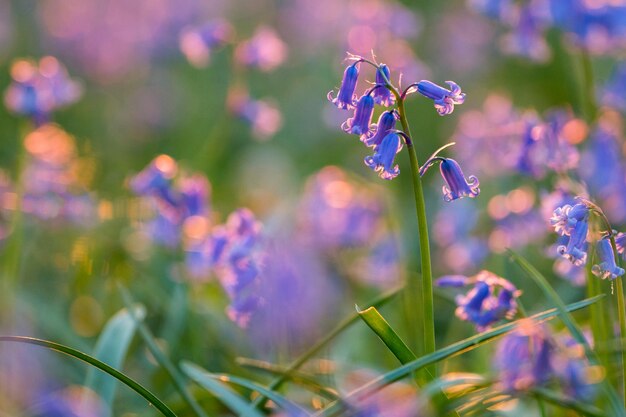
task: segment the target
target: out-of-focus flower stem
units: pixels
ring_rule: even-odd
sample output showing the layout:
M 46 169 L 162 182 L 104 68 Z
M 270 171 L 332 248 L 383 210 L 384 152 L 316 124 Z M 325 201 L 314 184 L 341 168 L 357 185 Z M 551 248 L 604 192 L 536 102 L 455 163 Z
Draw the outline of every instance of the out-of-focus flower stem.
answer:
M 595 96 L 595 87 L 592 62 L 588 52 L 583 49 L 580 52 L 580 59 L 582 75 L 581 90 L 581 109 L 588 123 L 592 123 L 595 121 L 597 114 L 597 106 Z

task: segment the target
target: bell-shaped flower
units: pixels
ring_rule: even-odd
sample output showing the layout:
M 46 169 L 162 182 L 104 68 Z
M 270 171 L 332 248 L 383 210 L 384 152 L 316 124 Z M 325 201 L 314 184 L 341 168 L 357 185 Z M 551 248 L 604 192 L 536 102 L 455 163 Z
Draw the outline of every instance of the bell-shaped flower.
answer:
M 400 172 L 399 166 L 394 164 L 396 154 L 402 149 L 402 142 L 400 136 L 397 132 L 391 132 L 383 139 L 380 145 L 376 146 L 374 155 L 367 156 L 364 160 L 365 164 L 373 170 L 379 173 L 379 176 L 383 179 L 390 180 L 396 177 Z
M 355 110 L 354 117 L 350 118 L 342 124 L 342 130 L 347 133 L 359 135 L 362 140 L 372 137 L 374 133 L 375 126 L 371 122 L 375 104 L 374 99 L 370 94 L 366 93 L 359 99 Z
M 614 252 L 609 237 L 604 237 L 597 242 L 596 251 L 599 259 L 599 263 L 592 266 L 592 270 L 593 274 L 603 279 L 609 278 L 612 280 L 620 276 L 624 275 L 625 271 L 624 269 L 616 265 Z
M 395 102 L 395 97 L 387 87 L 386 89 L 387 80 L 390 80 L 390 73 L 389 69 L 386 64 L 381 64 L 376 72 L 376 84 L 377 88 L 375 88 L 374 93 L 374 99 L 376 103 L 383 106 L 388 107 L 392 106 Z
M 365 145 L 369 147 L 375 147 L 381 144 L 382 140 L 395 128 L 397 117 L 397 113 L 393 110 L 389 111 L 386 111 L 381 114 L 376 125 L 376 129 L 374 134 L 368 138 L 361 138 Z
M 442 158 L 440 166 L 440 171 L 446 183 L 442 188 L 444 199 L 447 202 L 464 197 L 468 197 L 475 198 L 480 192 L 478 178 L 472 175 L 466 180 L 460 166 L 455 160 L 448 158 Z
M 457 105 L 463 104 L 465 99 L 465 93 L 462 93 L 459 85 L 452 81 L 446 81 L 450 88 L 450 90 L 447 89 L 427 80 L 422 80 L 416 84 L 417 86 L 417 91 L 424 96 L 433 100 L 437 112 L 442 116 L 450 114 L 454 111 L 454 106 Z
M 337 96 L 333 98 L 333 92 L 332 90 L 328 93 L 327 98 L 340 109 L 349 109 L 353 108 L 356 101 L 355 91 L 359 73 L 358 61 L 346 68 L 344 72 L 343 79 Z
M 587 243 L 588 221 L 578 221 L 576 224 L 569 238 L 567 245 L 561 245 L 557 247 L 558 253 L 571 261 L 574 265 L 578 266 L 585 265 L 587 258 Z

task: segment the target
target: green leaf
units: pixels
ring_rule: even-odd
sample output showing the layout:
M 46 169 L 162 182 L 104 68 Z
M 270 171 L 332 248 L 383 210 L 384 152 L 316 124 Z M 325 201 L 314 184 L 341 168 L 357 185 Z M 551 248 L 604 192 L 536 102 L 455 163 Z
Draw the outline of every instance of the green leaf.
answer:
M 402 364 L 412 361 L 416 359 L 415 355 L 382 316 L 375 307 L 370 307 L 364 310 L 360 310 L 357 305 L 357 312 L 359 316 L 374 332 L 383 342 Z
M 109 365 L 114 368 L 121 368 L 136 329 L 136 323 L 133 316 L 142 321 L 145 316 L 145 309 L 141 306 L 135 306 L 132 316 L 127 309 L 120 310 L 108 321 L 100 335 L 96 344 L 93 354 L 95 358 Z M 95 392 L 106 406 L 105 416 L 111 416 L 117 381 L 104 374 L 98 372 L 94 369 L 90 368 L 87 373 L 84 385 Z
M 117 379 L 142 396 L 152 405 L 160 411 L 164 416 L 171 417 L 177 417 L 175 413 L 170 410 L 168 406 L 164 404 L 161 400 L 140 384 L 116 369 L 97 359 L 89 355 L 64 345 L 40 339 L 18 336 L 0 336 L 0 341 L 22 343 L 40 346 L 63 353 L 67 355 L 83 361 L 94 367 L 99 369 Z
M 568 312 L 566 307 L 556 291 L 552 287 L 544 276 L 526 260 L 511 250 L 507 250 L 511 257 L 541 289 L 546 297 L 556 306 L 560 317 L 563 322 L 576 342 L 583 346 L 587 357 L 591 364 L 601 366 L 599 359 L 588 343 L 582 331 Z M 608 382 L 605 377 L 600 384 L 609 402 L 611 408 L 616 416 L 626 417 L 626 410 L 622 404 L 614 388 Z
M 218 381 L 232 383 L 249 389 L 255 391 L 273 401 L 281 408 L 288 412 L 289 416 L 308 416 L 311 414 L 305 409 L 281 395 L 247 379 L 225 374 L 215 374 L 204 370 L 196 365 L 189 362 L 184 362 L 182 366 L 194 367 L 198 370 L 203 371 L 206 376 Z
M 416 371 L 425 367 L 446 359 L 474 349 L 492 340 L 497 337 L 510 332 L 515 329 L 521 320 L 517 320 L 467 338 L 412 361 L 385 374 L 375 379 L 351 392 L 344 400 L 354 399 L 359 400 L 371 395 L 388 385 L 399 380 Z M 566 311 L 574 311 L 588 306 L 599 300 L 603 296 L 599 296 L 587 299 L 566 306 Z M 529 318 L 537 320 L 546 320 L 561 314 L 557 309 L 550 309 L 532 316 Z M 337 401 L 330 404 L 324 409 L 314 416 L 318 417 L 331 415 L 342 407 Z
M 290 378 L 293 382 L 310 391 L 314 394 L 321 396 L 327 399 L 334 400 L 338 399 L 338 394 L 336 390 L 325 386 L 318 382 L 314 376 L 300 371 L 291 371 Z M 255 370 L 260 371 L 274 375 L 283 375 L 287 372 L 287 367 L 281 366 L 265 361 L 248 358 L 237 358 L 237 363 L 242 366 Z
M 264 417 L 262 414 L 254 409 L 249 402 L 236 392 L 215 379 L 212 375 L 194 364 L 185 362 L 181 364 L 182 371 L 190 378 L 196 382 L 212 394 L 232 411 L 244 417 Z

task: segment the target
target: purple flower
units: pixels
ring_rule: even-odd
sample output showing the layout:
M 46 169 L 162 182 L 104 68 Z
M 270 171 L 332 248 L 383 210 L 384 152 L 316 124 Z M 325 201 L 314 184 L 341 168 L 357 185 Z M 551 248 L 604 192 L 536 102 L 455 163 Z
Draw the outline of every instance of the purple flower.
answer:
M 572 205 L 564 205 L 555 209 L 550 220 L 551 225 L 554 227 L 556 233 L 562 236 L 571 236 L 579 222 L 587 222 L 589 213 L 588 207 L 585 204 L 580 203 Z
M 463 104 L 466 94 L 461 92 L 461 88 L 454 81 L 446 81 L 450 88 L 449 90 L 427 80 L 423 80 L 417 83 L 417 91 L 424 96 L 433 100 L 436 109 L 440 116 L 451 114 L 454 109 L 454 105 L 458 105 Z
M 586 264 L 587 254 L 587 241 L 586 241 L 588 230 L 588 221 L 578 221 L 571 233 L 567 245 L 561 245 L 557 247 L 557 252 L 572 262 L 575 266 L 580 266 Z
M 332 96 L 333 92 L 332 90 L 328 93 L 327 98 L 340 109 L 352 109 L 356 100 L 355 91 L 359 73 L 359 67 L 358 69 L 359 60 L 346 68 L 338 94 L 334 99 Z
M 353 118 L 348 119 L 341 127 L 347 133 L 359 135 L 361 140 L 365 142 L 368 138 L 372 137 L 374 133 L 374 129 L 375 125 L 371 125 L 371 121 L 374 109 L 374 99 L 370 93 L 366 93 L 358 100 Z
M 466 180 L 460 166 L 455 160 L 448 158 L 442 158 L 440 166 L 440 171 L 446 184 L 442 188 L 445 202 L 449 202 L 464 197 L 468 197 L 475 198 L 480 192 L 478 179 L 472 175 Z
M 41 125 L 49 120 L 51 113 L 55 110 L 70 104 L 78 100 L 82 93 L 82 87 L 80 83 L 69 78 L 66 68 L 55 58 L 50 55 L 41 59 L 38 63 L 26 60 L 18 60 L 11 66 L 11 74 L 13 81 L 6 90 L 4 99 L 7 107 L 12 112 L 32 118 L 37 125 Z
M 553 347 L 546 329 L 543 325 L 535 323 L 531 319 L 526 319 L 513 331 L 507 334 L 498 345 L 495 359 L 496 367 L 500 373 L 500 380 L 507 391 L 519 391 L 543 384 L 547 382 L 553 370 L 552 359 Z
M 269 71 L 273 70 L 282 64 L 285 60 L 287 56 L 287 46 L 280 38 L 274 29 L 269 27 L 259 27 L 252 38 L 239 44 L 235 51 L 235 57 L 239 63 L 250 67 L 254 67 L 264 71 Z
M 374 155 L 368 156 L 364 159 L 365 164 L 373 170 L 379 173 L 379 176 L 383 179 L 390 180 L 396 177 L 400 172 L 399 166 L 394 164 L 396 154 L 399 153 L 403 146 L 399 134 L 395 132 L 391 132 L 383 139 L 380 145 L 376 146 Z
M 615 237 L 616 246 L 618 253 L 622 255 L 622 257 L 624 257 L 626 252 L 626 234 L 619 232 Z
M 465 295 L 459 295 L 456 299 L 457 307 L 456 314 L 460 319 L 474 323 L 479 331 L 483 331 L 499 320 L 513 318 L 517 310 L 517 304 L 516 300 L 520 293 L 513 284 L 507 280 L 488 271 L 484 270 L 472 277 L 465 277 L 461 275 L 443 276 L 434 283 L 438 286 L 449 287 L 459 287 L 473 284 L 474 288 Z
M 380 64 L 375 77 L 376 82 L 376 86 L 374 89 L 374 99 L 376 103 L 383 106 L 388 107 L 392 106 L 395 102 L 395 96 L 391 92 L 386 86 L 387 84 L 386 80 L 390 80 L 390 72 L 388 67 L 384 64 Z
M 204 67 L 209 63 L 212 51 L 222 46 L 229 42 L 233 35 L 233 29 L 229 22 L 219 19 L 204 24 L 198 27 L 192 27 L 184 29 L 180 36 L 179 43 L 180 49 L 190 63 L 197 67 Z
M 614 254 L 610 239 L 608 237 L 604 237 L 598 241 L 596 247 L 596 252 L 599 259 L 599 263 L 592 266 L 592 270 L 593 274 L 603 279 L 609 278 L 612 280 L 620 276 L 624 275 L 625 271 L 623 268 L 617 266 L 615 262 L 615 254 Z
M 397 117 L 397 113 L 393 110 L 389 111 L 386 111 L 381 114 L 376 125 L 376 129 L 375 134 L 367 138 L 361 138 L 365 144 L 369 147 L 376 147 L 381 144 L 382 140 L 395 128 Z
M 178 205 L 178 199 L 173 189 L 172 182 L 178 171 L 178 166 L 175 160 L 167 155 L 163 154 L 156 157 L 147 167 L 130 179 L 129 183 L 130 187 L 136 194 L 144 196 L 153 196 L 172 206 Z

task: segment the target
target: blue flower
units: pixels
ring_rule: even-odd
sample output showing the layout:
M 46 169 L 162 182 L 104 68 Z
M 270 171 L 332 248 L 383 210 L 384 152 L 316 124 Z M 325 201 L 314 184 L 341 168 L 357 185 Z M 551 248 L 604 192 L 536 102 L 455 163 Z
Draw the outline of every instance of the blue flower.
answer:
M 442 188 L 444 199 L 447 202 L 464 197 L 468 197 L 475 198 L 480 192 L 478 179 L 472 175 L 466 180 L 460 166 L 455 160 L 448 158 L 441 158 L 440 171 L 446 183 Z
M 397 117 L 397 113 L 393 110 L 382 113 L 379 117 L 378 121 L 376 125 L 376 130 L 375 134 L 368 138 L 361 138 L 365 144 L 369 147 L 375 147 L 381 144 L 382 140 L 395 128 Z
M 452 81 L 445 81 L 450 86 L 450 90 L 447 89 L 427 80 L 423 80 L 417 83 L 417 91 L 424 96 L 433 100 L 434 101 L 434 105 L 439 115 L 444 116 L 452 113 L 454 109 L 454 105 L 458 105 L 463 104 L 465 97 L 465 93 L 462 93 L 459 85 Z
M 553 215 L 550 220 L 551 225 L 555 228 L 556 233 L 562 236 L 569 236 L 574 232 L 576 225 L 580 222 L 587 222 L 589 211 L 588 207 L 585 204 L 579 203 L 572 205 L 568 205 L 568 204 L 558 207 L 554 210 Z
M 457 296 L 456 301 L 457 305 L 456 314 L 460 319 L 474 323 L 479 331 L 483 331 L 499 320 L 513 318 L 517 310 L 517 304 L 516 300 L 520 293 L 514 285 L 507 280 L 488 271 L 484 270 L 472 277 L 467 277 L 460 275 L 453 275 L 441 277 L 434 283 L 438 286 L 451 287 L 459 287 L 474 284 L 473 288 L 466 294 Z
M 376 146 L 374 155 L 368 156 L 364 159 L 366 165 L 377 172 L 382 179 L 390 180 L 396 177 L 400 172 L 398 165 L 394 165 L 395 156 L 402 148 L 402 142 L 399 134 L 395 132 L 391 132 L 383 139 L 380 145 Z
M 377 86 L 374 91 L 374 99 L 376 103 L 383 106 L 388 107 L 392 106 L 395 102 L 395 97 L 388 88 L 386 88 L 387 81 L 385 80 L 390 80 L 390 73 L 389 69 L 386 64 L 381 64 L 376 72 L 376 76 L 375 78 Z
M 599 259 L 599 263 L 592 266 L 592 270 L 593 274 L 603 279 L 609 278 L 612 280 L 620 276 L 624 275 L 625 271 L 624 269 L 617 266 L 615 262 L 615 256 L 609 237 L 604 237 L 597 242 L 596 250 Z
M 338 94 L 334 99 L 332 96 L 332 90 L 328 93 L 327 98 L 340 109 L 352 109 L 356 100 L 355 92 L 359 71 L 358 66 L 359 60 L 353 64 L 347 67 L 344 73 L 343 79 Z
M 371 125 L 371 121 L 374 109 L 374 98 L 369 94 L 364 94 L 358 101 L 353 118 L 350 118 L 341 125 L 342 129 L 347 133 L 359 135 L 362 140 L 372 137 L 374 133 L 374 129 L 375 125 Z
M 504 337 L 498 346 L 496 354 L 496 366 L 500 372 L 500 379 L 507 391 L 518 391 L 528 389 L 547 382 L 553 370 L 552 361 L 553 346 L 545 328 L 529 319 L 526 319 L 512 332 Z
M 557 252 L 572 262 L 575 266 L 580 266 L 586 264 L 587 254 L 587 244 L 586 240 L 588 229 L 588 221 L 578 221 L 570 235 L 567 245 L 561 245 L 557 247 Z

